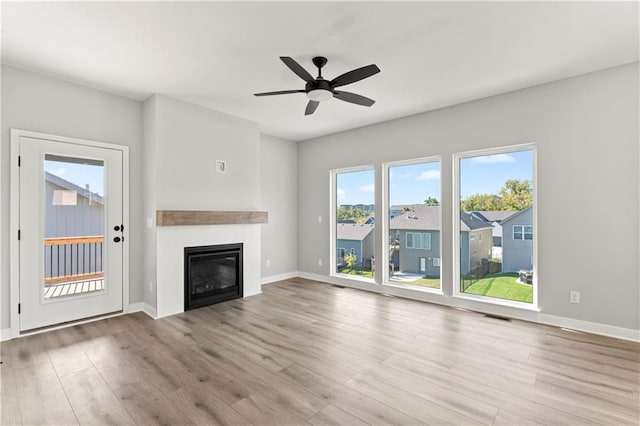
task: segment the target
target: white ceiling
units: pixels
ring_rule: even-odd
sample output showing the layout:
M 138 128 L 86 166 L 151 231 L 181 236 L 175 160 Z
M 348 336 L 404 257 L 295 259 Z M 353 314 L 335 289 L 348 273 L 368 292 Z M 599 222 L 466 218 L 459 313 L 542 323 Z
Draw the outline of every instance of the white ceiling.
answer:
M 9 3 L 2 3 L 2 63 L 143 100 L 156 92 L 258 122 L 265 133 L 297 141 L 464 102 L 639 60 L 638 2 L 555 2 L 279 2 L 127 2 Z M 314 116 L 303 116 L 307 98 L 302 94 L 254 98 L 255 92 L 304 88 L 304 82 L 279 61 L 279 56 L 291 56 L 315 76 L 311 58 L 320 54 L 330 59 L 322 74 L 329 79 L 355 68 L 374 63 L 382 70 L 378 75 L 343 88 L 377 100 L 371 109 L 333 99 L 320 105 Z

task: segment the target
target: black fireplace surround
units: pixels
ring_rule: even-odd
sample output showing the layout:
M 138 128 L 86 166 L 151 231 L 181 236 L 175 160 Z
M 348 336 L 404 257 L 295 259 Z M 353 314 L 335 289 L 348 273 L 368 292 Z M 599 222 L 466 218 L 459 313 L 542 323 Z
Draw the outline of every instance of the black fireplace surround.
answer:
M 243 297 L 243 243 L 221 245 L 190 247 L 184 247 L 184 311 L 233 299 Z

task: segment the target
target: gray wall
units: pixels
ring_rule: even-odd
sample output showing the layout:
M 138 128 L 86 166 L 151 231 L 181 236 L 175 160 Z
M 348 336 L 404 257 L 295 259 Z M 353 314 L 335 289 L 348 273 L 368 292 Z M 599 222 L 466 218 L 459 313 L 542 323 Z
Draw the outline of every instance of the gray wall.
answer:
M 1 180 L 1 214 L 2 238 L 0 254 L 1 303 L 0 308 L 2 312 L 0 327 L 4 329 L 9 328 L 9 229 L 10 129 L 15 128 L 129 146 L 130 150 L 130 226 L 128 234 L 132 259 L 141 258 L 142 201 L 140 196 L 142 185 L 142 105 L 136 101 L 93 89 L 9 67 L 2 66 L 2 110 Z M 142 301 L 142 268 L 139 262 L 132 260 L 130 265 L 130 302 Z
M 513 240 L 513 225 L 522 225 L 533 226 L 533 213 L 532 209 L 527 209 L 512 219 L 507 220 L 503 222 L 503 263 L 502 267 L 504 272 L 516 272 L 520 269 L 532 269 L 533 240 Z
M 370 164 L 376 168 L 376 217 L 383 217 L 380 173 L 382 162 L 442 154 L 442 235 L 452 235 L 452 153 L 532 142 L 537 144 L 539 307 L 542 313 L 638 330 L 639 321 L 638 238 L 619 238 L 623 235 L 638 236 L 639 185 L 638 172 L 638 63 L 627 65 L 443 109 L 299 143 L 299 196 L 298 246 L 306 249 L 299 254 L 299 271 L 327 276 L 329 271 L 328 261 L 319 266 L 316 259 L 329 257 L 329 224 L 317 224 L 317 216 L 329 214 L 329 173 L 331 169 Z M 444 256 L 441 262 L 442 281 L 444 294 L 451 294 L 453 286 L 452 257 Z M 581 290 L 581 304 L 569 304 L 569 290 Z M 585 215 L 585 200 L 592 200 L 597 193 L 603 195 L 606 202 L 588 204 L 589 215 Z M 591 265 L 591 272 L 577 281 L 573 272 Z M 453 253 L 452 240 L 443 238 L 442 253 Z M 380 243 L 383 230 L 379 226 L 376 230 L 377 253 L 383 252 Z M 593 218 L 606 218 L 607 227 L 593 227 Z M 437 299 L 435 295 L 430 299 L 442 303 L 452 303 L 446 295 Z
M 469 265 L 472 270 L 482 265 L 482 259 L 491 259 L 491 250 L 493 241 L 492 238 L 492 229 L 481 229 L 469 232 Z
M 297 144 L 265 134 L 260 134 L 260 170 L 261 210 L 269 211 L 269 220 L 267 224 L 261 225 L 262 278 L 266 279 L 280 275 L 295 273 L 297 269 L 298 256 L 297 235 L 297 211 L 298 207 L 297 190 L 298 181 L 297 176 Z M 266 266 L 269 259 L 270 266 Z

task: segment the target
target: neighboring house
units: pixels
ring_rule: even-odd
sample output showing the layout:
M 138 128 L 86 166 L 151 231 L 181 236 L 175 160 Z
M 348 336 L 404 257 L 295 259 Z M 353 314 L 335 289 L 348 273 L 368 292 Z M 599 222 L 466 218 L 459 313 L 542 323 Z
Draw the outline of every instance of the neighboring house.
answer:
M 100 236 L 104 236 L 104 201 L 103 197 L 49 172 L 45 172 L 45 238 Z M 45 246 L 45 278 L 68 275 L 88 273 L 102 270 L 102 243 L 92 243 L 88 244 L 70 244 L 50 246 Z
M 503 232 L 502 227 L 502 222 L 509 217 L 518 211 L 474 211 L 469 213 L 472 216 L 485 221 L 492 224 L 493 228 L 492 234 L 493 238 L 493 247 L 502 247 L 502 236 Z
M 517 272 L 521 269 L 529 270 L 533 268 L 533 213 L 532 206 L 519 211 L 509 217 L 502 222 L 503 234 L 503 261 L 502 270 L 505 272 Z
M 402 271 L 422 274 L 428 276 L 439 276 L 440 272 L 440 206 L 417 205 L 413 211 L 406 212 L 390 220 L 390 240 L 392 244 L 397 241 L 400 248 L 392 254 L 390 261 Z M 461 213 L 461 273 L 466 274 L 473 268 L 481 265 L 483 261 L 487 261 L 491 258 L 492 238 L 492 228 L 491 224 L 465 213 Z
M 362 204 L 340 204 L 342 205 L 338 206 L 343 208 L 348 209 L 352 208 L 370 212 L 373 212 L 375 206 L 372 204 L 366 204 L 368 205 Z
M 411 205 L 394 205 L 390 206 L 390 212 L 389 210 L 390 219 L 392 219 L 403 214 L 404 213 L 411 210 L 415 209 L 418 205 L 414 204 L 409 204 Z
M 46 209 L 45 238 L 104 235 L 104 228 L 103 197 L 49 172 L 45 172 L 45 203 Z
M 337 262 L 338 266 L 344 266 L 344 257 L 352 253 L 356 255 L 358 267 L 371 268 L 371 259 L 374 254 L 374 224 L 367 224 L 359 225 L 355 224 L 337 223 L 336 238 L 337 242 L 336 251 Z

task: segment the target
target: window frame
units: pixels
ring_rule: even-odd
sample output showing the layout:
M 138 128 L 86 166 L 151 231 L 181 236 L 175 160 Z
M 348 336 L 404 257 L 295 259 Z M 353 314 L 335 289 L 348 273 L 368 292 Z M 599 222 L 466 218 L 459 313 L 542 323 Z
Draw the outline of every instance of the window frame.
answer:
M 443 210 L 442 207 L 444 191 L 444 180 L 442 176 L 443 164 L 443 155 L 435 155 L 433 156 L 412 158 L 408 159 L 384 162 L 382 164 L 382 177 L 381 181 L 382 203 L 382 212 L 380 220 L 376 219 L 376 224 L 380 224 L 382 227 L 381 249 L 382 247 L 382 265 L 389 265 L 390 260 L 389 250 L 384 248 L 390 246 L 389 236 L 390 216 L 390 201 L 389 186 L 390 168 L 398 166 L 404 166 L 428 163 L 439 163 L 440 167 L 440 219 L 439 226 L 440 230 L 439 247 L 439 258 L 442 258 L 442 242 L 444 238 L 443 234 L 442 223 Z M 382 268 L 377 268 L 376 273 L 381 273 L 381 286 L 395 287 L 412 291 L 443 295 L 442 267 L 440 270 L 440 284 L 439 288 L 432 288 L 402 284 L 390 281 L 389 268 L 386 267 Z M 430 232 L 429 235 L 429 250 L 432 248 Z
M 537 147 L 535 143 L 522 144 L 491 148 L 453 153 L 452 158 L 452 172 L 453 200 L 457 200 L 452 207 L 453 233 L 453 288 L 452 297 L 490 304 L 499 305 L 526 310 L 539 311 L 538 287 L 538 250 L 537 225 L 538 215 L 537 208 L 538 204 L 537 155 Z M 461 265 L 460 246 L 461 241 L 460 232 L 460 163 L 462 159 L 481 156 L 512 153 L 523 151 L 532 151 L 532 179 L 533 205 L 532 209 L 533 223 L 532 235 L 533 251 L 532 259 L 533 269 L 533 298 L 532 303 L 520 302 L 480 295 L 476 295 L 462 292 L 460 288 L 461 275 L 460 270 Z
M 365 283 L 369 285 L 377 285 L 376 277 L 379 272 L 374 270 L 373 279 L 365 278 L 354 275 L 341 274 L 337 272 L 337 257 L 332 253 L 336 253 L 337 243 L 337 210 L 338 206 L 337 199 L 337 176 L 340 174 L 364 171 L 372 171 L 374 177 L 373 181 L 374 185 L 374 213 L 376 210 L 376 195 L 377 187 L 376 182 L 377 174 L 375 166 L 370 163 L 365 165 L 334 169 L 329 170 L 330 184 L 330 207 L 329 216 L 330 232 L 329 251 L 332 255 L 329 256 L 329 276 L 345 280 L 356 281 Z M 376 253 L 377 245 L 377 240 L 374 234 L 374 254 Z M 376 225 L 378 224 L 374 224 L 374 233 Z

